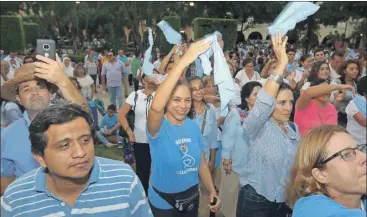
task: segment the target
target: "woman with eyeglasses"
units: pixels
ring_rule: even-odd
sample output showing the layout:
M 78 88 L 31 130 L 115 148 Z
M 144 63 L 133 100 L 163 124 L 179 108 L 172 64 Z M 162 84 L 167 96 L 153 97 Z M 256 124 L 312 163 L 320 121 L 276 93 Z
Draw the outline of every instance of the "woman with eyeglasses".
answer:
M 244 167 L 243 176 L 237 204 L 237 217 L 283 217 L 287 215 L 289 211 L 285 203 L 285 189 L 288 179 L 290 170 L 298 145 L 300 138 L 297 126 L 289 120 L 292 110 L 294 97 L 291 87 L 287 84 L 283 83 L 284 75 L 284 70 L 288 63 L 288 59 L 285 46 L 287 42 L 287 38 L 284 39 L 278 34 L 272 38 L 273 48 L 278 60 L 277 66 L 273 73 L 259 92 L 255 103 L 253 107 L 249 112 L 242 125 L 249 139 L 248 145 L 247 162 Z
M 217 137 L 218 129 L 216 113 L 216 108 L 211 104 L 207 104 L 204 100 L 204 89 L 202 79 L 196 76 L 195 76 L 190 78 L 189 82 L 192 95 L 192 100 L 193 106 L 195 113 L 195 120 L 200 128 L 201 133 L 203 137 L 205 158 L 209 166 L 211 172 L 213 175 L 216 153 L 216 149 L 218 148 Z
M 312 82 L 310 87 L 302 92 L 296 103 L 295 110 L 295 122 L 299 127 L 301 137 L 313 128 L 325 124 L 334 125 L 338 125 L 337 116 L 337 112 L 335 106 L 328 101 L 330 101 L 331 93 L 336 90 L 340 92 L 336 97 L 334 101 L 340 101 L 343 96 L 342 92 L 346 90 L 352 90 L 353 87 L 346 85 L 329 85 L 327 81 L 320 79 Z
M 366 217 L 366 203 L 365 199 L 366 193 L 366 145 L 357 145 L 353 139 L 344 128 L 339 126 L 325 125 L 313 129 L 302 139 L 297 151 L 287 189 L 287 202 L 293 209 L 293 217 Z

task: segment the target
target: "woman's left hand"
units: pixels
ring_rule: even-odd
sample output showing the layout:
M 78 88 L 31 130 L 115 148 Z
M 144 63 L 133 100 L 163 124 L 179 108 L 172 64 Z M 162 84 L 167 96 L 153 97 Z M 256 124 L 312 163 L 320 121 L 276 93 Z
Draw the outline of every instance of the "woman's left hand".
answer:
M 219 211 L 221 207 L 221 201 L 219 197 L 217 196 L 216 192 L 214 192 L 210 194 L 209 197 L 209 201 L 211 204 L 216 196 L 217 200 L 217 201 L 215 205 L 213 205 L 213 206 L 209 204 L 209 207 L 210 211 L 215 212 Z

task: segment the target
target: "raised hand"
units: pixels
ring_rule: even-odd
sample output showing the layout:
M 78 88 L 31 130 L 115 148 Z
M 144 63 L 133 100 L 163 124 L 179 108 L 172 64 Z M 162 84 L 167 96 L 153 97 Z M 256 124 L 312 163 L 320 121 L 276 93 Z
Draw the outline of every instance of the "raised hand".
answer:
M 39 55 L 36 56 L 37 59 L 42 61 L 43 62 L 38 62 L 32 63 L 36 65 L 36 71 L 35 76 L 39 78 L 44 79 L 49 82 L 58 85 L 60 84 L 68 78 L 64 71 L 64 66 L 57 54 L 56 55 L 56 61 L 43 56 Z
M 192 43 L 187 51 L 182 57 L 180 61 L 180 64 L 183 64 L 184 68 L 185 67 L 189 65 L 200 55 L 210 48 L 212 42 L 211 42 L 207 40 L 203 39 L 197 42 L 193 43 Z
M 288 37 L 285 37 L 283 40 L 279 33 L 277 33 L 276 36 L 272 37 L 273 50 L 278 61 L 276 70 L 275 71 L 276 73 L 280 73 L 283 75 L 284 70 L 286 66 L 288 63 L 288 57 L 286 53 L 286 45 Z

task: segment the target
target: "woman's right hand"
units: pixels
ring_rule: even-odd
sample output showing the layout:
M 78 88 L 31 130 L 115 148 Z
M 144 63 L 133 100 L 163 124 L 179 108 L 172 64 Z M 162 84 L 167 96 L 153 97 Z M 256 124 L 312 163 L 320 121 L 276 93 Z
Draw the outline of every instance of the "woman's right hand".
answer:
M 128 135 L 129 139 L 128 137 L 130 143 L 133 144 L 135 143 L 136 139 L 134 133 L 129 130 Z
M 203 39 L 197 42 L 193 43 L 192 43 L 187 51 L 182 57 L 180 60 L 179 64 L 184 64 L 182 65 L 184 68 L 188 66 L 200 55 L 210 48 L 212 42 Z
M 276 73 L 280 74 L 281 73 L 283 75 L 284 70 L 289 61 L 286 52 L 286 46 L 288 37 L 284 37 L 283 40 L 279 33 L 277 33 L 272 39 L 273 49 L 275 54 L 278 61 L 277 66 L 275 70 Z

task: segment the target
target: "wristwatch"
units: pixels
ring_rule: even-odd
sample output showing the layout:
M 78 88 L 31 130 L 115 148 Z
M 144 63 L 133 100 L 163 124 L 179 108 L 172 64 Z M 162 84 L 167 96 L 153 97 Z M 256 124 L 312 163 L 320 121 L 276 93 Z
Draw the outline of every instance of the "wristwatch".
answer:
M 283 83 L 283 79 L 284 79 L 282 75 L 276 74 L 272 74 L 271 76 L 270 74 L 269 80 L 275 81 L 277 84 L 281 85 Z

